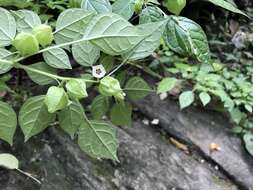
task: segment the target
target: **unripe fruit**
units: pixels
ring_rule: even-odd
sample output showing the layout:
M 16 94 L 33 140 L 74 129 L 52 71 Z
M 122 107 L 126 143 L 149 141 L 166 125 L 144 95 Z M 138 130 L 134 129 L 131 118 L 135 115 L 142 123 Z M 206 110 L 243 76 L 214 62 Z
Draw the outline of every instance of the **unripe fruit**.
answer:
M 39 44 L 37 40 L 33 34 L 29 33 L 21 32 L 15 38 L 13 42 L 13 46 L 19 51 L 22 56 L 27 56 L 32 55 L 38 52 L 39 50 Z
M 40 45 L 42 45 L 44 47 L 50 45 L 51 45 L 51 44 L 54 39 L 54 38 L 51 26 L 43 24 L 41 25 L 37 25 L 39 26 L 34 27 L 32 32 L 38 41 Z
M 123 100 L 124 98 L 123 92 L 120 86 L 120 84 L 118 80 L 112 77 L 108 76 L 104 78 L 100 81 L 99 90 L 100 93 L 105 96 L 114 96 L 115 98 Z
M 78 79 L 73 79 L 71 80 L 66 83 L 66 87 L 68 95 L 72 98 L 76 99 L 80 99 L 84 98 L 88 96 L 86 89 L 86 84 L 84 80 Z
M 135 11 L 137 14 L 141 13 L 143 5 L 144 5 L 144 0 L 136 0 L 135 5 L 134 9 L 135 7 Z
M 48 109 L 48 112 L 51 113 L 55 113 L 55 112 L 63 109 L 68 106 L 69 102 L 69 100 L 67 94 L 64 89 L 59 87 L 53 86 L 49 88 L 47 94 L 45 98 L 45 103 Z
M 167 1 L 166 5 L 168 10 L 176 15 L 180 15 L 181 12 L 186 5 L 186 0 L 167 0 Z

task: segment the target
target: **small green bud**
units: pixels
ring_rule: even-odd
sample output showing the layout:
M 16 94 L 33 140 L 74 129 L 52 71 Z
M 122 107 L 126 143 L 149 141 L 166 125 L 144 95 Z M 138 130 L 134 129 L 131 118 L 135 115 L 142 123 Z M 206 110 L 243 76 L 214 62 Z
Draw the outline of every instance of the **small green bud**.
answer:
M 53 113 L 59 110 L 61 110 L 65 108 L 69 103 L 69 100 L 67 95 L 63 88 L 60 88 L 58 87 L 53 86 L 49 88 L 45 99 L 45 104 L 47 105 L 49 114 L 50 113 Z
M 120 84 L 118 80 L 112 77 L 108 76 L 104 78 L 100 81 L 99 90 L 100 93 L 105 96 L 113 96 L 118 99 L 123 100 L 124 98 L 124 94 L 120 86 Z
M 84 98 L 88 96 L 86 89 L 86 84 L 84 80 L 80 79 L 73 79 L 69 81 L 68 81 L 66 85 L 67 92 L 69 95 L 71 97 L 75 99 L 80 99 Z
M 134 10 L 135 8 L 135 12 L 138 14 L 140 14 L 142 10 L 142 8 L 144 4 L 144 0 L 136 0 Z
M 178 16 L 186 5 L 186 0 L 167 0 L 167 1 L 166 5 L 168 10 L 174 14 Z
M 54 38 L 51 26 L 43 24 L 41 25 L 39 25 L 33 28 L 33 31 L 32 31 L 39 43 L 41 45 L 44 47 L 49 46 L 47 45 L 51 45 L 51 44 L 54 39 Z
M 18 34 L 13 41 L 13 46 L 20 52 L 22 56 L 27 56 L 32 55 L 38 52 L 39 50 L 39 44 L 37 40 L 34 35 L 29 33 L 22 32 Z

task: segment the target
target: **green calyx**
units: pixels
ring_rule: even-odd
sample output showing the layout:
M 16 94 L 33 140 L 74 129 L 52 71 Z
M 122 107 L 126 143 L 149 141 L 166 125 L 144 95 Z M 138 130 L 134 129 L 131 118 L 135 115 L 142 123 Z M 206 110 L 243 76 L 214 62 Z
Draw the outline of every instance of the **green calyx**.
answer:
M 120 84 L 118 80 L 112 77 L 108 76 L 104 78 L 100 81 L 99 90 L 100 93 L 105 96 L 113 96 L 117 99 L 122 100 L 124 99 L 124 94 L 120 86 Z
M 49 114 L 50 113 L 55 113 L 55 112 L 63 109 L 68 106 L 69 102 L 68 96 L 66 92 L 65 92 L 63 88 L 53 86 L 49 88 L 45 99 L 45 103 L 47 106 Z
M 166 5 L 167 9 L 171 12 L 176 15 L 180 15 L 181 11 L 183 10 L 186 5 L 186 0 L 167 0 Z
M 80 99 L 84 98 L 88 96 L 86 89 L 86 85 L 85 81 L 84 81 L 80 79 L 73 79 L 69 81 L 68 81 L 66 85 L 67 92 L 70 97 L 74 99 Z
M 51 26 L 44 24 L 40 25 L 39 25 L 35 27 L 34 27 L 32 32 L 38 41 L 41 46 L 45 47 L 52 44 L 52 42 L 54 39 L 54 38 Z
M 33 34 L 29 33 L 22 32 L 18 34 L 13 41 L 13 46 L 19 51 L 22 56 L 29 56 L 34 54 L 38 52 L 39 50 L 39 44 L 36 38 Z
M 135 12 L 138 14 L 140 14 L 142 10 L 142 8 L 144 4 L 144 0 L 136 0 L 135 5 L 134 9 L 135 7 Z

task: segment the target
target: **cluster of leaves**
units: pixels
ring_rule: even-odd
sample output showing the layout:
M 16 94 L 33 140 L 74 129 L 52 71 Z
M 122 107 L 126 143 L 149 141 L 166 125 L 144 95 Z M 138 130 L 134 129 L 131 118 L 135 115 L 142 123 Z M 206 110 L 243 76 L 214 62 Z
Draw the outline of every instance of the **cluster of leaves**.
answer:
M 198 24 L 191 20 L 181 16 L 167 15 L 158 7 L 159 3 L 154 0 L 117 0 L 113 4 L 108 0 L 83 0 L 77 3 L 82 8 L 70 8 L 63 11 L 57 18 L 55 27 L 42 23 L 38 13 L 28 10 L 9 11 L 0 7 L 0 73 L 4 75 L 12 70 L 24 70 L 32 81 L 39 85 L 49 85 L 46 95 L 28 97 L 22 106 L 17 117 L 12 106 L 0 100 L 0 139 L 12 144 L 18 122 L 24 134 L 25 141 L 45 130 L 51 123 L 57 121 L 62 129 L 73 138 L 77 137 L 80 148 L 92 157 L 97 158 L 105 158 L 117 160 L 117 150 L 116 129 L 103 119 L 108 115 L 112 123 L 116 125 L 131 125 L 132 106 L 125 100 L 134 100 L 142 98 L 154 91 L 141 77 L 133 77 L 127 80 L 126 71 L 116 73 L 124 64 L 138 64 L 138 60 L 148 57 L 158 48 L 161 38 L 170 49 L 179 54 L 194 57 L 198 61 L 206 64 L 210 64 L 210 53 L 205 33 Z M 57 70 L 70 71 L 73 67 L 70 61 L 69 55 L 73 56 L 77 64 L 85 70 L 86 74 L 79 77 L 73 77 L 59 76 Z M 80 101 L 88 96 L 87 87 L 96 89 L 99 95 L 92 100 L 91 108 L 84 108 Z M 171 12 L 178 15 L 185 5 L 185 1 L 179 1 L 177 8 L 168 0 L 163 3 Z M 42 54 L 42 61 L 30 64 L 26 59 L 37 54 Z M 139 24 L 133 25 L 128 21 L 135 14 L 139 16 Z M 240 12 L 233 5 L 231 11 Z M 104 70 L 108 71 L 106 76 L 102 75 Z M 4 87 L 6 80 L 2 80 Z M 225 1 L 223 7 L 227 8 Z M 216 1 L 210 1 L 219 5 Z M 86 115 L 89 110 L 90 114 Z
M 242 136 L 248 151 L 253 156 L 252 140 L 253 136 L 252 130 L 253 126 L 251 117 L 253 110 L 253 69 L 251 63 L 244 64 L 244 66 L 232 67 L 222 64 L 217 60 L 212 60 L 210 64 L 186 64 L 190 61 L 186 59 L 181 59 L 179 58 L 169 51 L 167 51 L 166 59 L 170 56 L 173 63 L 167 61 L 160 58 L 160 63 L 156 63 L 155 65 L 163 64 L 165 75 L 169 76 L 163 79 L 159 84 L 158 91 L 159 93 L 170 92 L 171 94 L 179 96 L 179 101 L 181 109 L 185 109 L 195 102 L 200 102 L 204 107 L 209 105 L 209 109 L 213 109 L 222 112 L 228 113 L 234 126 L 233 132 L 238 133 Z M 176 94 L 172 92 L 176 90 Z

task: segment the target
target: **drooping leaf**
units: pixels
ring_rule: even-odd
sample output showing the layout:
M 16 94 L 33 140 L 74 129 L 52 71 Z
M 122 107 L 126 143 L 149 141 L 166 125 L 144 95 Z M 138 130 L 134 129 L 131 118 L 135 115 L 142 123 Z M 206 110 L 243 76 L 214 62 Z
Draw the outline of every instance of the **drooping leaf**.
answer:
M 47 85 L 53 83 L 55 80 L 50 77 L 40 74 L 30 71 L 26 70 L 28 71 L 26 71 L 31 80 L 36 83 L 40 85 Z M 36 63 L 28 66 L 31 68 L 36 69 L 43 72 L 55 75 L 57 75 L 57 70 L 49 66 L 44 62 L 38 62 L 40 63 Z
M 194 101 L 194 93 L 191 91 L 186 91 L 182 93 L 179 97 L 180 108 L 183 109 L 191 105 Z
M 46 63 L 50 66 L 54 68 L 61 69 L 72 69 L 72 67 L 69 58 L 67 54 L 63 49 L 59 48 L 53 48 L 43 53 L 43 57 Z
M 96 63 L 100 56 L 100 50 L 95 46 L 88 41 L 84 41 L 73 45 L 72 50 L 73 56 L 77 63 L 83 66 L 87 66 L 86 67 L 94 65 Z
M 64 109 L 60 111 L 58 115 L 60 126 L 66 133 L 70 135 L 72 139 L 73 139 L 76 133 L 79 128 L 81 123 L 83 120 L 82 109 L 80 103 L 76 102 L 72 102 L 71 104 Z
M 112 11 L 115 13 L 120 15 L 127 20 L 128 20 L 133 16 L 135 7 L 135 0 L 116 0 L 116 1 L 112 6 Z
M 0 74 L 3 74 L 7 72 L 12 69 L 13 66 L 14 65 L 7 61 L 11 59 L 11 54 L 13 54 L 9 51 L 3 48 L 0 48 Z
M 228 10 L 232 12 L 241 14 L 248 17 L 248 15 L 244 13 L 244 12 L 240 10 L 232 3 L 228 1 L 222 0 L 207 0 L 210 2 L 216 5 Z
M 102 64 L 108 74 L 114 67 L 115 61 L 115 57 L 113 56 L 102 54 L 102 55 L 99 60 L 100 63 Z
M 46 129 L 54 117 L 54 114 L 50 114 L 47 109 L 47 107 L 44 103 L 45 96 L 36 96 L 31 98 L 30 98 L 25 102 L 21 108 L 19 115 L 19 124 L 25 136 L 25 141 L 29 140 L 32 136 L 36 135 Z
M 14 18 L 10 13 L 10 12 L 5 9 L 1 8 L 0 9 L 0 43 L 0 47 L 2 47 L 9 46 L 14 38 L 16 34 L 16 23 Z
M 112 7 L 109 1 L 110 0 L 82 0 L 81 7 L 82 8 L 85 10 L 94 11 L 97 13 L 101 14 L 106 13 L 111 13 L 112 11 Z
M 18 169 L 19 167 L 19 163 L 18 159 L 14 156 L 10 154 L 5 153 L 1 153 L 3 154 L 0 154 L 0 167 L 3 167 L 10 170 Z
M 209 48 L 206 36 L 204 32 L 200 26 L 196 23 L 188 18 L 182 17 L 170 16 L 170 18 L 167 25 L 165 33 L 164 38 L 169 48 L 178 53 L 185 56 L 190 56 L 192 55 L 196 57 L 200 62 L 209 63 L 210 59 L 210 55 Z
M 45 103 L 48 109 L 48 112 L 51 113 L 55 113 L 55 112 L 63 109 L 67 106 L 69 102 L 68 97 L 64 89 L 60 87 L 53 86 L 49 88 L 45 98 Z
M 211 101 L 211 98 L 209 94 L 205 92 L 201 92 L 199 95 L 199 97 L 204 107 L 205 106 Z
M 109 98 L 101 95 L 99 95 L 93 99 L 91 106 L 91 112 L 92 116 L 95 120 L 99 120 L 102 119 L 103 116 L 105 116 L 109 109 L 110 104 L 109 103 Z
M 123 126 L 125 125 L 130 126 L 132 122 L 132 106 L 130 104 L 122 102 L 123 103 L 116 104 L 113 106 L 110 114 L 110 118 L 113 124 L 115 125 L 119 125 Z
M 165 78 L 159 83 L 157 91 L 158 94 L 163 93 L 170 91 L 174 88 L 178 81 L 176 78 Z
M 94 12 L 89 12 L 82 9 L 75 8 L 73 9 L 68 9 L 60 14 L 60 15 L 57 20 L 56 24 L 55 39 L 56 44 L 60 44 L 73 41 L 74 40 L 82 39 L 85 29 L 92 18 L 94 14 L 92 13 Z
M 12 145 L 13 141 L 13 137 L 15 133 L 17 125 L 17 117 L 15 112 L 11 106 L 10 108 L 10 105 L 4 102 L 0 101 L 0 139 L 1 139 L 7 142 L 11 145 Z
M 17 30 L 20 32 L 31 32 L 34 27 L 40 25 L 41 23 L 40 17 L 34 12 L 29 10 L 17 10 L 19 11 L 14 11 L 13 14 L 16 20 L 17 24 Z
M 129 60 L 136 60 L 145 58 L 152 54 L 160 44 L 160 39 L 161 39 L 164 32 L 167 21 L 168 20 L 164 20 L 164 21 L 150 23 L 139 25 L 137 26 L 140 31 L 143 31 L 144 35 L 146 31 L 147 34 L 139 44 L 132 50 L 124 55 L 124 57 L 128 57 Z M 130 53 L 130 57 L 129 55 Z
M 110 159 L 118 161 L 117 154 L 117 150 L 118 146 L 116 138 L 116 130 L 109 125 L 108 123 L 101 121 L 89 121 L 84 114 L 85 120 L 86 121 L 82 123 L 79 130 L 78 141 L 80 148 L 90 156 L 94 158 L 101 158 Z
M 134 47 L 144 38 L 143 34 L 140 34 L 140 31 L 126 20 L 116 14 L 110 13 L 112 14 L 105 14 L 96 16 L 91 22 L 86 31 L 84 38 L 88 40 L 92 43 L 98 47 L 104 52 L 110 55 L 120 55 L 128 51 Z
M 155 6 L 148 6 L 144 9 L 143 9 L 140 15 L 140 18 L 139 23 L 142 24 L 153 22 L 157 22 L 163 20 L 165 16 L 163 12 L 159 7 Z
M 253 155 L 253 134 L 251 133 L 246 133 L 243 138 L 246 146 L 247 151 L 252 155 Z
M 142 78 L 138 77 L 132 77 L 127 83 L 124 89 L 124 90 L 129 98 L 133 100 L 137 100 L 143 98 L 148 95 L 152 92 L 152 90 L 149 86 Z
M 231 118 L 234 123 L 239 124 L 240 123 L 242 119 L 244 114 L 237 108 L 234 108 L 230 113 Z

